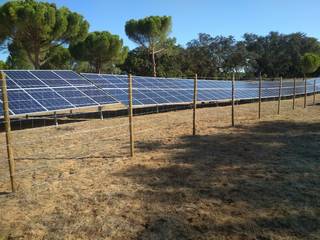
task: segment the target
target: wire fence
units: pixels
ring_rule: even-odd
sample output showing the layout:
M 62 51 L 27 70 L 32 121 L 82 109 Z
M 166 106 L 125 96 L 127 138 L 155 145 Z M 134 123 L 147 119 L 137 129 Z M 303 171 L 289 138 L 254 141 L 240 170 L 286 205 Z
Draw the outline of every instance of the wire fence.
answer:
M 42 120 L 42 125 L 35 125 L 21 131 L 2 132 L 0 142 L 1 153 L 0 166 L 0 186 L 7 186 L 9 175 L 9 161 L 7 152 L 8 146 L 12 149 L 15 163 L 14 178 L 18 184 L 23 179 L 30 179 L 33 187 L 40 188 L 60 179 L 59 171 L 53 174 L 58 176 L 48 176 L 44 179 L 38 176 L 38 172 L 52 172 L 57 165 L 71 162 L 97 160 L 102 161 L 130 158 L 130 148 L 143 139 L 160 139 L 164 137 L 176 137 L 170 133 L 173 128 L 183 128 L 182 134 L 192 135 L 201 134 L 201 128 L 218 126 L 222 122 L 226 125 L 235 125 L 239 122 L 254 120 L 258 119 L 258 112 L 264 116 L 268 114 L 280 114 L 282 110 L 287 111 L 296 107 L 306 107 L 310 104 L 316 104 L 316 95 L 320 86 L 316 83 L 309 92 L 305 84 L 300 86 L 305 88 L 297 94 L 283 94 L 284 89 L 296 86 L 297 82 L 292 80 L 279 80 L 283 83 L 277 89 L 273 86 L 265 89 L 277 92 L 272 97 L 263 99 L 262 92 L 263 85 L 257 88 L 240 89 L 244 91 L 256 91 L 256 97 L 245 102 L 259 102 L 258 107 L 256 103 L 246 112 L 239 107 L 243 100 L 235 97 L 225 102 L 213 102 L 202 105 L 197 99 L 197 91 L 195 87 L 194 93 L 195 105 L 191 102 L 183 105 L 157 106 L 147 109 L 140 109 L 130 106 L 134 110 L 133 121 L 133 132 L 129 131 L 130 123 L 126 116 L 127 109 L 122 109 L 126 114 L 115 118 L 101 119 L 86 118 L 83 112 L 63 113 L 54 117 L 60 119 L 74 120 L 75 124 L 68 124 L 56 125 Z M 21 118 L 2 123 L 25 125 L 26 119 Z M 272 109 L 264 109 L 263 101 L 273 101 Z M 229 88 L 230 95 L 236 96 L 237 86 L 233 89 Z M 34 117 L 30 116 L 32 121 L 47 119 L 39 116 Z M 210 108 L 199 110 L 199 107 L 220 106 L 224 106 L 220 108 Z M 11 139 L 8 144 L 5 138 L 6 134 L 11 134 Z M 171 111 L 186 110 L 178 114 L 170 114 Z M 226 122 L 226 115 L 230 115 L 230 121 Z M 286 83 L 293 85 L 287 88 Z M 311 101 L 307 96 L 312 94 Z M 303 103 L 295 104 L 302 99 Z M 131 135 L 138 136 L 137 140 Z M 284 106 L 283 99 L 287 99 Z M 195 113 L 201 110 L 201 114 Z M 81 120 L 81 124 L 76 122 Z

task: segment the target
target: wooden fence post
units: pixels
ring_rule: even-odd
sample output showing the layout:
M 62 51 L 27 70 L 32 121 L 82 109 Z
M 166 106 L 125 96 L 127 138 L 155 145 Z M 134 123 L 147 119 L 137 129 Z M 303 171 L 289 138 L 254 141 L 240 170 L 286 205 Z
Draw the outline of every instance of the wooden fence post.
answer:
M 235 111 L 234 107 L 235 103 L 235 73 L 233 73 L 232 80 L 232 127 L 236 126 L 235 125 Z
M 133 75 L 129 74 L 128 79 L 128 98 L 129 104 L 128 108 L 129 122 L 130 142 L 130 156 L 133 157 L 134 157 L 134 143 L 133 126 L 133 109 L 132 104 L 133 106 L 132 93 L 132 76 Z
M 315 105 L 316 101 L 316 79 L 314 79 L 313 93 L 313 105 Z
M 278 113 L 277 111 L 278 115 L 279 115 L 281 111 L 281 103 L 282 89 L 282 77 L 280 77 L 279 87 L 279 91 L 278 104 Z
M 261 119 L 261 113 L 262 97 L 262 76 L 260 71 L 259 82 L 259 105 L 258 114 L 258 118 Z
M 308 107 L 307 106 L 307 80 L 305 76 L 304 77 L 304 92 L 305 90 L 304 99 L 304 108 Z
M 293 110 L 295 110 L 295 106 L 296 92 L 296 78 L 294 78 L 293 91 L 293 105 L 292 106 Z
M 15 172 L 15 165 L 12 147 L 11 144 L 11 127 L 10 120 L 9 107 L 7 91 L 6 77 L 5 74 L 1 70 L 0 74 L 2 82 L 2 96 L 3 108 L 4 120 L 6 135 L 7 156 L 8 156 L 9 171 L 10 175 L 11 187 L 12 192 L 16 192 L 15 185 L 15 176 L 14 178 Z
M 193 103 L 193 136 L 197 135 L 196 134 L 196 116 L 197 100 L 197 74 L 195 74 L 194 81 L 194 86 Z

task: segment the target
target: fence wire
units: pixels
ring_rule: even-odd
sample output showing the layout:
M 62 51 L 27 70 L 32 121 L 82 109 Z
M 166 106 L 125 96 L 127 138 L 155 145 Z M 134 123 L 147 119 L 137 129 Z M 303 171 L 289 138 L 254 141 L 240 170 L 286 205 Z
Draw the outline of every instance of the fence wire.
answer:
M 15 176 L 17 180 L 21 179 L 32 178 L 32 187 L 39 188 L 59 179 L 62 177 L 49 178 L 50 181 L 38 182 L 38 178 L 33 181 L 33 176 L 38 172 L 50 169 L 54 169 L 56 165 L 67 162 L 82 161 L 86 161 L 92 159 L 111 159 L 117 157 L 126 158 L 129 154 L 128 120 L 125 116 L 102 121 L 98 120 L 90 120 L 83 118 L 86 121 L 81 125 L 83 129 L 79 128 L 77 124 L 71 124 L 55 126 L 47 126 L 45 120 L 42 128 L 32 128 L 21 131 L 13 131 L 11 146 L 15 154 L 16 169 Z M 161 124 L 157 125 L 155 120 L 167 123 L 165 124 L 176 125 L 179 121 L 186 122 L 177 115 L 161 115 L 165 113 L 185 109 L 185 110 L 192 109 L 192 104 L 180 105 L 176 105 L 171 107 L 161 108 L 155 108 L 134 114 L 134 132 L 136 136 L 142 135 L 147 132 L 155 132 L 160 129 L 165 127 Z M 7 145 L 3 136 L 0 142 L 0 147 L 2 154 L 0 161 L 0 171 L 1 173 L 0 182 L 8 181 L 8 163 L 6 153 Z M 210 111 L 202 111 L 200 116 L 196 116 L 198 125 L 209 118 L 219 123 L 220 115 L 226 112 L 216 111 L 216 108 L 211 108 Z M 268 91 L 273 91 L 275 100 L 279 92 L 279 88 L 273 87 L 268 88 L 262 88 Z M 78 120 L 82 118 L 83 113 L 72 113 L 72 119 Z M 255 88 L 246 89 L 240 88 L 234 91 L 249 91 L 247 92 L 259 91 Z M 24 124 L 24 119 L 13 119 L 10 124 L 15 123 Z M 295 92 L 301 96 L 304 94 L 304 87 L 300 85 L 301 91 Z M 71 114 L 65 113 L 58 117 L 68 118 Z M 160 114 L 149 118 L 144 116 L 157 113 Z M 280 97 L 289 97 L 293 94 L 285 94 Z M 113 155 L 112 151 L 121 153 L 117 156 Z M 318 91 L 320 86 L 315 84 L 314 88 Z M 292 86 L 281 89 L 287 89 L 292 92 Z M 40 117 L 28 120 L 44 120 Z M 306 93 L 314 93 L 309 88 Z M 240 120 L 240 113 L 236 115 Z M 191 111 L 190 114 L 190 127 L 191 125 Z M 152 133 L 147 136 L 152 138 Z M 206 89 L 209 91 L 215 90 L 213 89 Z M 238 104 L 240 99 L 236 98 Z M 115 147 L 119 149 L 115 151 Z

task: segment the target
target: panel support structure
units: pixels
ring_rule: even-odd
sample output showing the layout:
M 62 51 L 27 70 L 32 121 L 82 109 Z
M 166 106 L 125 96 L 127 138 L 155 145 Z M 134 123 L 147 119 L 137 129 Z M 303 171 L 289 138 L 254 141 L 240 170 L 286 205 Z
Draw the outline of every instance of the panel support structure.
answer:
M 15 165 L 12 147 L 11 144 L 12 143 L 11 138 L 11 126 L 10 121 L 9 108 L 7 90 L 6 77 L 4 73 L 0 71 L 0 75 L 2 82 L 2 96 L 3 106 L 4 120 L 6 135 L 6 142 L 8 161 L 9 167 L 9 171 L 11 184 L 11 188 L 12 192 L 16 192 L 15 183 L 15 176 L 14 178 L 15 172 Z

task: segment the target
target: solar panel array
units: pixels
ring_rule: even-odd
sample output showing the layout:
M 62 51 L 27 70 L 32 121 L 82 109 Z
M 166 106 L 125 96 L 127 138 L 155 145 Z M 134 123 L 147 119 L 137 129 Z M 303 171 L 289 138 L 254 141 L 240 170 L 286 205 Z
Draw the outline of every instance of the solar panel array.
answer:
M 137 106 L 142 105 L 159 105 L 181 103 L 188 103 L 192 101 L 193 97 L 194 83 L 193 79 L 158 78 L 133 76 L 133 104 Z M 82 75 L 95 85 L 99 87 L 115 98 L 119 101 L 126 105 L 128 104 L 128 77 L 123 75 L 93 74 L 83 73 Z M 231 100 L 231 81 L 211 80 L 198 80 L 198 101 L 202 102 L 219 101 Z M 252 99 L 257 99 L 259 96 L 259 81 L 237 81 L 235 87 L 235 98 L 239 100 Z M 279 81 L 263 82 L 262 91 L 262 98 L 270 98 L 279 96 Z M 284 81 L 282 89 L 281 96 L 289 96 L 293 95 L 293 81 Z M 304 94 L 304 82 L 301 81 L 297 81 L 296 88 L 296 95 Z M 313 78 L 307 81 L 307 93 L 313 92 L 314 84 Z M 319 89 L 320 79 L 317 79 L 317 92 Z
M 128 106 L 128 77 L 124 75 L 117 75 L 84 73 L 80 75 L 72 71 L 60 70 L 35 70 L 28 71 L 10 70 L 6 70 L 9 102 L 10 114 L 14 115 L 35 113 L 40 112 L 49 112 L 61 110 L 121 103 Z M 135 106 L 168 105 L 192 102 L 193 98 L 194 83 L 193 79 L 159 78 L 133 76 L 133 103 Z M 198 101 L 202 102 L 223 101 L 231 100 L 231 81 L 211 80 L 198 80 Z M 259 81 L 236 81 L 235 90 L 235 98 L 240 100 L 249 99 L 257 99 L 259 96 Z M 264 81 L 262 87 L 262 98 L 270 98 L 279 96 L 279 81 Z M 282 89 L 281 96 L 289 96 L 293 95 L 293 81 L 284 81 Z M 314 90 L 314 80 L 316 81 L 316 92 L 320 91 L 320 79 L 310 79 L 307 82 L 307 93 L 312 93 Z M 296 90 L 297 95 L 304 94 L 305 89 L 303 81 L 297 81 Z M 0 106 L 0 116 L 4 115 Z
M 72 71 L 66 71 L 62 70 L 56 71 L 39 70 L 35 71 L 6 70 L 7 83 L 9 104 L 10 114 L 15 115 L 41 112 L 45 112 L 58 110 L 69 109 L 99 105 L 119 103 L 113 98 L 78 74 Z

